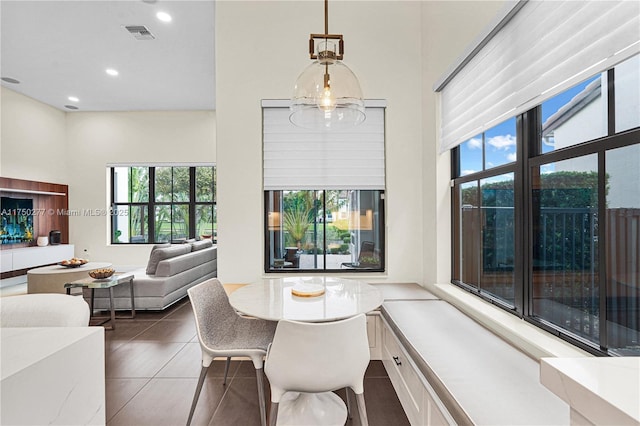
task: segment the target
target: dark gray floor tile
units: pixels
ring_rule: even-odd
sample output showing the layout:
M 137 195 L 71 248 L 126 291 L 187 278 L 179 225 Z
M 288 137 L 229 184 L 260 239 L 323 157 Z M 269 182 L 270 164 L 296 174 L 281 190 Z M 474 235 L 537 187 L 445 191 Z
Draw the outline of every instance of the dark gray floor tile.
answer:
M 370 426 L 409 426 L 410 424 L 390 381 L 388 378 L 365 378 L 364 383 L 365 393 L 365 403 Z M 360 425 L 359 421 L 353 393 L 351 393 L 354 422 L 353 425 Z
M 116 320 L 116 328 L 113 330 L 105 330 L 105 346 L 107 351 L 112 351 L 117 349 L 122 344 L 132 340 L 141 333 L 152 326 L 157 323 L 157 321 L 149 320 L 140 320 L 136 319 L 134 320 Z
M 166 319 L 175 319 L 195 321 L 193 311 L 190 303 L 186 302 L 175 308 L 170 314 L 166 316 Z
M 381 360 L 371 360 L 365 374 L 365 378 L 387 378 L 388 375 Z
M 209 424 L 209 426 L 226 426 L 231 425 L 256 426 L 260 426 L 260 411 L 258 401 L 257 382 L 255 378 L 236 377 L 230 383 L 224 397 Z
M 122 409 L 108 422 L 108 426 L 132 425 L 141 426 L 173 426 L 186 424 L 192 400 L 197 383 L 197 379 L 183 379 L 157 378 L 149 381 L 131 400 L 126 406 Z M 217 408 L 226 390 L 218 378 L 206 379 L 194 414 L 192 425 L 207 425 Z
M 106 378 L 150 378 L 155 376 L 186 344 L 182 343 L 150 342 L 142 342 L 132 341 L 124 344 L 114 351 L 106 353 Z
M 107 422 L 129 402 L 143 387 L 150 379 L 144 378 L 142 379 L 106 379 L 105 383 L 106 407 L 106 418 Z
M 136 337 L 136 341 L 149 341 L 172 342 L 190 342 L 196 334 L 196 329 L 195 322 L 186 320 L 180 320 L 164 319 L 150 327 Z

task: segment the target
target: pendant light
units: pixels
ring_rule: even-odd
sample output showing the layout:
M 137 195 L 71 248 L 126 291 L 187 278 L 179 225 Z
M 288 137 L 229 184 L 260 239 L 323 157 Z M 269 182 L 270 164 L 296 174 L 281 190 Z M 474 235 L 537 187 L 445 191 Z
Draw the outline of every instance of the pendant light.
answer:
M 324 14 L 325 20 L 324 34 L 311 34 L 309 42 L 309 56 L 314 62 L 305 69 L 299 76 L 296 82 L 292 98 L 290 120 L 294 125 L 305 128 L 322 130 L 348 128 L 362 123 L 365 119 L 365 110 L 363 97 L 359 82 L 356 76 L 342 61 L 344 54 L 344 44 L 342 34 L 328 34 L 328 0 L 324 0 Z

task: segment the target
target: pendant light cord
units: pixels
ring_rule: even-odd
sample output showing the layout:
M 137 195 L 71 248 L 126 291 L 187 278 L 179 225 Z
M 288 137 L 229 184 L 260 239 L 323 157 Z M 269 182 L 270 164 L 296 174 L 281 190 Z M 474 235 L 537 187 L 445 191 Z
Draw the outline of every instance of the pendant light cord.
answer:
M 324 29 L 324 33 L 327 34 L 328 34 L 328 0 L 325 0 L 324 3 L 324 12 L 325 18 L 324 25 L 325 23 Z

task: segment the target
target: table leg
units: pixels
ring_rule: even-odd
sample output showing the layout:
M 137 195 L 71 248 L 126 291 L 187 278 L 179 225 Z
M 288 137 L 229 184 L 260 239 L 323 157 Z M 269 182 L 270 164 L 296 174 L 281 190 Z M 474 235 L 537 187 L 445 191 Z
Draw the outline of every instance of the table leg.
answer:
M 134 291 L 133 276 L 130 280 L 130 286 L 131 306 L 131 317 L 132 319 L 135 318 L 135 308 L 134 295 Z
M 91 288 L 90 304 L 90 317 L 94 316 L 93 315 L 94 307 L 94 295 L 95 289 L 93 288 Z
M 110 287 L 109 290 L 110 307 L 111 321 L 111 329 L 114 330 L 115 328 L 115 310 L 113 296 L 113 287 Z
M 134 294 L 133 281 L 133 277 L 129 280 L 130 286 L 130 291 L 131 311 L 131 315 L 129 316 L 118 316 L 115 318 L 120 319 L 135 319 L 135 313 L 136 315 L 135 308 Z

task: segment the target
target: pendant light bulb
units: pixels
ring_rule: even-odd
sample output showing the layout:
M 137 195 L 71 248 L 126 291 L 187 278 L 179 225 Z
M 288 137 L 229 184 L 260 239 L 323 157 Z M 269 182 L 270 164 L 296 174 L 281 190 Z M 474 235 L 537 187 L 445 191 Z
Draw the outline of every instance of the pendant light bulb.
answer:
M 329 74 L 325 74 L 324 80 L 324 86 L 320 96 L 317 104 L 318 108 L 326 113 L 335 110 L 336 106 L 336 100 L 332 93 L 330 85 Z

